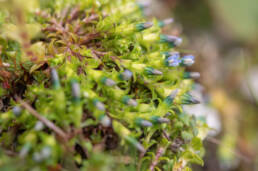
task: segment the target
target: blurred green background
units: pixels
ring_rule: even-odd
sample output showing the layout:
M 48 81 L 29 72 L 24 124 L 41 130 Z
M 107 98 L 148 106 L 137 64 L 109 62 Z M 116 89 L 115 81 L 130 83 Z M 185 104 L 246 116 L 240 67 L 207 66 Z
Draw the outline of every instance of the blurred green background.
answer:
M 221 124 L 221 129 L 217 135 L 208 137 L 205 142 L 206 149 L 205 162 L 204 167 L 193 166 L 195 171 L 222 171 L 226 170 L 235 171 L 247 171 L 258 170 L 258 71 L 258 0 L 152 0 L 151 12 L 146 13 L 163 18 L 169 16 L 173 16 L 175 21 L 171 27 L 167 32 L 173 34 L 179 34 L 183 35 L 185 41 L 183 49 L 190 49 L 190 53 L 196 55 L 196 63 L 190 70 L 201 72 L 201 77 L 198 81 L 204 88 L 204 92 L 209 106 L 215 109 L 219 115 Z

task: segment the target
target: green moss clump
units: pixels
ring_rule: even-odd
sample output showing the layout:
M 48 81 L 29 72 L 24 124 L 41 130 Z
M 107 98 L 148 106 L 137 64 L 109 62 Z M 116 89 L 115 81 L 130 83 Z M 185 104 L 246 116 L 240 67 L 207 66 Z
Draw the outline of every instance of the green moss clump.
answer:
M 195 78 L 197 74 L 192 74 L 184 71 L 186 66 L 191 65 L 194 61 L 194 56 L 186 55 L 181 58 L 177 48 L 182 42 L 181 38 L 174 36 L 162 35 L 160 27 L 171 21 L 161 22 L 154 19 L 149 23 L 142 15 L 143 5 L 131 0 L 5 0 L 0 2 L 0 78 L 1 84 L 0 91 L 2 104 L 0 118 L 0 154 L 1 158 L 0 169 L 11 170 L 104 170 L 189 170 L 187 164 L 192 163 L 203 164 L 201 157 L 204 153 L 202 142 L 206 124 L 192 116 L 184 114 L 182 110 L 182 105 L 199 103 L 189 92 L 192 88 L 193 82 L 191 78 Z

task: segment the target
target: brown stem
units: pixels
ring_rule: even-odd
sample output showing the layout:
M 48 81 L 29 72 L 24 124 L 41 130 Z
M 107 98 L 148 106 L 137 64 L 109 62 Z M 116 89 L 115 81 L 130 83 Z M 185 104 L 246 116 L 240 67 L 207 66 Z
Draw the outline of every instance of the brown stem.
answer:
M 97 20 L 99 17 L 100 16 L 96 14 L 92 14 L 92 15 L 83 19 L 82 21 L 87 24 L 94 20 Z
M 67 141 L 68 137 L 66 133 L 60 128 L 57 126 L 52 122 L 41 115 L 35 110 L 27 103 L 17 96 L 15 96 L 15 99 L 20 103 L 22 107 L 29 111 L 30 113 L 31 114 L 43 123 L 49 128 L 55 132 L 55 133 L 66 141 Z
M 80 10 L 79 6 L 76 6 L 75 9 L 74 7 L 70 13 L 70 17 L 67 22 L 70 23 L 74 20 L 78 18 L 79 16 Z
M 171 140 L 167 132 L 165 131 L 163 131 L 163 135 L 168 141 L 172 141 Z
M 155 158 L 152 162 L 150 166 L 150 170 L 153 171 L 154 171 L 155 166 L 158 164 L 158 161 L 161 156 L 162 156 L 165 151 L 165 148 L 163 147 L 159 147 L 157 150 Z

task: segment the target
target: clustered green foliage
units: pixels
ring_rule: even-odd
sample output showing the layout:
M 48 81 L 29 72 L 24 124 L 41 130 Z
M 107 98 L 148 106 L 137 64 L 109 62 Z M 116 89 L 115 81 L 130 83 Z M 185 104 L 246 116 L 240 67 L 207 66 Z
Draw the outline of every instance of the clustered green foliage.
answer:
M 182 42 L 180 38 L 161 34 L 161 29 L 166 23 L 155 19 L 151 22 L 147 22 L 142 13 L 144 6 L 131 0 L 5 0 L 0 2 L 0 83 L 1 104 L 0 125 L 0 170 L 87 170 L 91 171 L 126 170 L 191 170 L 186 164 L 193 163 L 202 164 L 201 156 L 204 152 L 202 145 L 202 141 L 205 135 L 206 125 L 200 120 L 183 112 L 182 105 L 198 103 L 188 92 L 194 87 L 192 79 L 196 74 L 185 72 L 185 66 L 191 64 L 192 56 L 181 59 L 176 47 Z

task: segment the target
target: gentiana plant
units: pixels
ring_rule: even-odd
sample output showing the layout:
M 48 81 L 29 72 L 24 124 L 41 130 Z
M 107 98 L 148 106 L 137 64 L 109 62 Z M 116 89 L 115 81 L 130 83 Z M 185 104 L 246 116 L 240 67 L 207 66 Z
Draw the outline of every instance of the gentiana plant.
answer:
M 0 101 L 0 169 L 7 170 L 87 170 L 91 171 L 128 170 L 176 170 L 190 170 L 190 163 L 203 164 L 202 157 L 204 153 L 202 142 L 209 127 L 201 120 L 185 113 L 182 109 L 182 105 L 190 105 L 200 103 L 190 93 L 194 86 L 194 79 L 200 77 L 198 72 L 186 72 L 185 68 L 194 63 L 194 56 L 179 52 L 178 47 L 183 42 L 182 38 L 172 35 L 161 34 L 162 29 L 174 20 L 168 19 L 161 21 L 154 19 L 150 21 L 143 16 L 143 9 L 147 8 L 146 4 L 136 2 L 132 0 L 1 0 L 0 5 L 0 92 L 1 96 Z

